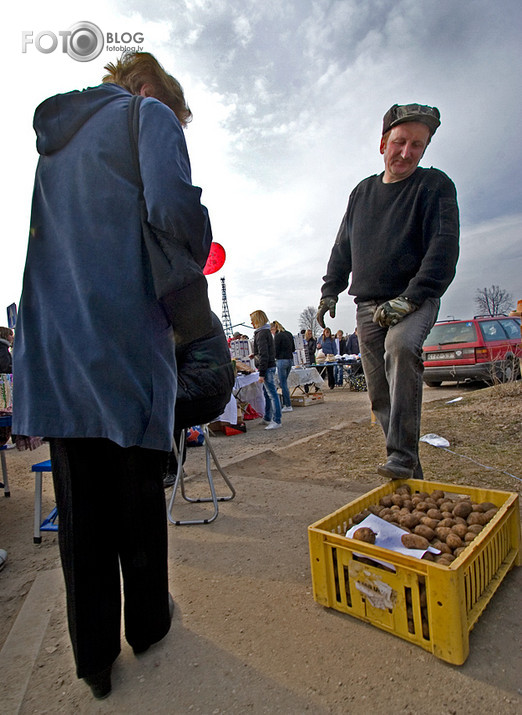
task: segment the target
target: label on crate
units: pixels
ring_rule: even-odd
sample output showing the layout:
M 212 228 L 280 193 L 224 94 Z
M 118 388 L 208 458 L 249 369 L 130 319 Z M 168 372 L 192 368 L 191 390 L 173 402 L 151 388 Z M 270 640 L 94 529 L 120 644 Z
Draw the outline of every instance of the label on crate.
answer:
M 350 577 L 354 579 L 356 589 L 364 595 L 371 605 L 375 608 L 383 610 L 393 609 L 397 599 L 397 592 L 388 584 L 379 579 L 379 577 L 365 568 L 364 564 L 352 561 L 349 568 Z

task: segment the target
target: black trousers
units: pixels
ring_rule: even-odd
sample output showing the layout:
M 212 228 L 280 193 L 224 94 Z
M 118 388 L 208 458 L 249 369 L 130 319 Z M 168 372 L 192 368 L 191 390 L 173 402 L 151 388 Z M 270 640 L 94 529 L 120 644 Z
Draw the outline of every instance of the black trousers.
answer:
M 108 439 L 65 439 L 51 438 L 50 443 L 52 470 L 59 520 L 58 538 L 66 589 L 68 624 L 79 678 L 94 675 L 113 663 L 120 651 L 121 584 L 120 571 L 123 578 L 125 638 L 132 647 L 142 649 L 164 637 L 170 628 L 168 596 L 167 543 L 167 523 L 163 481 L 166 453 L 137 447 L 123 448 Z

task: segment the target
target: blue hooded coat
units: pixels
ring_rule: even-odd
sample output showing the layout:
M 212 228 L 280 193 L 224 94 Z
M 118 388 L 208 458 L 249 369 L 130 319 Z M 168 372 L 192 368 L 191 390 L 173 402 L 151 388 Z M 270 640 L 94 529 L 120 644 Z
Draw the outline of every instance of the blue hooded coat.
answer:
M 138 178 L 133 165 L 127 117 L 130 93 L 113 83 L 51 97 L 36 109 L 34 124 L 40 157 L 35 180 L 28 251 L 15 340 L 13 376 L 14 390 L 13 433 L 51 437 L 104 437 L 124 447 L 135 445 L 153 449 L 171 450 L 177 377 L 172 330 L 154 294 L 150 266 L 141 233 Z M 189 160 L 182 128 L 174 113 L 157 99 L 145 98 L 140 107 L 139 156 L 149 223 L 174 238 L 180 245 L 180 285 L 188 271 L 188 258 L 204 266 L 212 238 L 206 209 L 200 203 L 201 190 L 192 185 Z

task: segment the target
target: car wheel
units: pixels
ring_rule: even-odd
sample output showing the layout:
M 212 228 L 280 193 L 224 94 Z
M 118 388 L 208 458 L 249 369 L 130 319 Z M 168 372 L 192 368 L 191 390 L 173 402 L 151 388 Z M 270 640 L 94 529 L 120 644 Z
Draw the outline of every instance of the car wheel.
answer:
M 440 387 L 442 383 L 442 381 L 433 381 L 429 380 L 431 381 L 425 381 L 426 385 L 429 387 Z
M 500 363 L 496 373 L 496 377 L 499 382 L 505 383 L 514 381 L 520 378 L 520 361 L 514 356 L 513 356 Z

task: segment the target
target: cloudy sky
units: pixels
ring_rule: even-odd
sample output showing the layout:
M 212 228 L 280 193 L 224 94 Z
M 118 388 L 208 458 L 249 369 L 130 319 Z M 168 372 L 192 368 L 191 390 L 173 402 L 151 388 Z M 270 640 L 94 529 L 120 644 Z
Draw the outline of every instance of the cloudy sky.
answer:
M 477 312 L 474 303 L 476 289 L 497 284 L 511 293 L 515 301 L 522 298 L 521 106 L 522 6 L 519 0 L 277 0 L 100 0 L 73 2 L 26 0 L 10 7 L 10 19 L 4 19 L 4 99 L 1 120 L 4 160 L 2 206 L 0 310 L 19 299 L 28 232 L 30 203 L 36 158 L 31 118 L 38 103 L 52 94 L 99 84 L 105 64 L 118 56 L 108 34 L 143 34 L 143 49 L 152 52 L 182 84 L 195 118 L 186 131 L 195 184 L 203 187 L 203 200 L 210 212 L 215 240 L 228 252 L 224 268 L 208 278 L 213 309 L 221 316 L 221 277 L 225 277 L 232 324 L 249 323 L 249 313 L 260 308 L 296 333 L 302 309 L 317 305 L 326 263 L 352 187 L 366 176 L 383 171 L 379 145 L 382 116 L 391 104 L 415 102 L 438 106 L 443 122 L 420 165 L 442 168 L 456 183 L 461 214 L 461 256 L 456 278 L 443 300 L 440 316 L 468 317 Z M 104 33 L 104 50 L 92 61 L 78 62 L 60 49 L 43 53 L 34 46 L 38 32 L 49 31 L 56 35 L 79 22 L 94 22 Z M 352 297 L 342 294 L 332 328 L 353 331 L 355 310 Z M 22 32 L 33 40 L 22 52 Z

